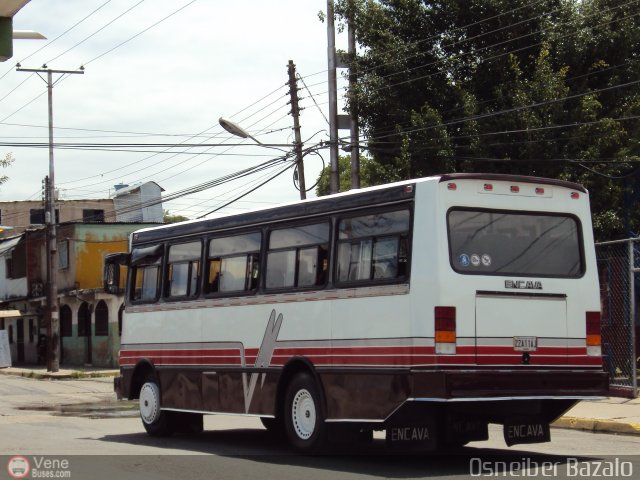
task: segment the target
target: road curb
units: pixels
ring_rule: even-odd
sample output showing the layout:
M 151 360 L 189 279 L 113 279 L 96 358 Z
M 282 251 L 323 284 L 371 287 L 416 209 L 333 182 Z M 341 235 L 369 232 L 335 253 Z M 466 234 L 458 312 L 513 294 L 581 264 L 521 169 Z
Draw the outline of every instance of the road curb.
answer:
M 553 427 L 570 429 L 574 429 L 586 431 L 608 433 L 626 434 L 633 435 L 640 435 L 640 424 L 634 423 L 627 423 L 609 420 L 586 418 L 573 417 L 565 416 L 555 421 L 552 425 Z
M 47 372 L 39 372 L 31 370 L 13 368 L 9 367 L 0 369 L 0 374 L 5 375 L 21 376 L 22 377 L 41 380 L 43 379 L 54 380 L 65 380 L 72 379 L 93 378 L 114 377 L 118 375 L 118 370 L 96 371 L 79 371 Z

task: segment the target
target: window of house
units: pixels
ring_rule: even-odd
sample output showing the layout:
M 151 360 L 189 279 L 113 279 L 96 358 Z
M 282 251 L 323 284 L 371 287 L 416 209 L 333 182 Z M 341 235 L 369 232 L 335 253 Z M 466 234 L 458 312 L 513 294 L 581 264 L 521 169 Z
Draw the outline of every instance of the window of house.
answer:
M 325 284 L 328 267 L 328 247 L 330 232 L 330 223 L 320 223 L 318 224 L 298 226 L 275 230 L 271 232 L 269 240 L 269 250 L 267 256 L 266 288 L 273 289 L 292 287 L 297 288 L 320 286 Z
M 212 239 L 209 244 L 208 257 L 208 273 L 205 285 L 205 293 L 209 294 L 216 293 L 238 293 L 256 291 L 259 281 L 260 254 L 262 234 L 257 232 Z
M 61 337 L 72 337 L 72 312 L 70 307 L 66 305 L 60 306 L 60 333 Z
M 30 224 L 45 224 L 46 217 L 44 209 L 40 208 L 41 209 L 30 209 Z M 57 208 L 55 211 L 55 216 L 56 218 L 54 222 L 59 223 L 59 211 Z
M 168 297 L 179 298 L 188 298 L 198 296 L 198 287 L 200 275 L 200 261 L 201 257 L 202 243 L 198 241 L 173 245 L 169 247 L 167 271 L 167 287 L 164 294 Z
M 108 336 L 108 320 L 109 314 L 107 305 L 104 300 L 100 300 L 96 306 L 95 311 L 95 336 Z
M 57 243 L 58 253 L 58 265 L 59 269 L 65 269 L 69 268 L 69 241 L 65 240 Z
M 410 226 L 410 213 L 407 209 L 342 219 L 339 223 L 338 252 L 336 275 L 338 283 L 355 282 L 388 281 L 406 278 L 408 271 L 408 237 Z
M 105 220 L 104 209 L 83 209 L 83 223 L 93 223 L 104 222 Z
M 5 259 L 5 270 L 6 278 L 10 279 L 13 278 L 13 262 L 11 257 Z
M 44 209 L 30 209 L 30 224 L 44 224 L 45 222 L 45 213 Z

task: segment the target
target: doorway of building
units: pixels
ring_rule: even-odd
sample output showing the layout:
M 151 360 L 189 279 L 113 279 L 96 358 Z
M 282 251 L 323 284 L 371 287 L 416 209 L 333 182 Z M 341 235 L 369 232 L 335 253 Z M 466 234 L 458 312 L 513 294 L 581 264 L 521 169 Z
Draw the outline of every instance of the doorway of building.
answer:
M 78 313 L 78 337 L 85 337 L 85 354 L 84 363 L 90 365 L 92 364 L 92 339 L 91 316 L 90 308 L 88 303 L 83 302 L 80 307 Z
M 17 320 L 17 363 L 24 363 L 25 359 L 24 338 L 24 319 L 21 318 Z

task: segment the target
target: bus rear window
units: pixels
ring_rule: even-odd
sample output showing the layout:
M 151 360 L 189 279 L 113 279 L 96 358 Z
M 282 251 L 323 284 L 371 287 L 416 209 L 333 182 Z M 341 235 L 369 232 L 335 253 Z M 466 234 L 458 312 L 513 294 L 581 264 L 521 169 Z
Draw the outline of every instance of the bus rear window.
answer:
M 467 274 L 562 277 L 571 278 L 580 277 L 584 271 L 580 227 L 578 219 L 569 215 L 455 208 L 448 212 L 448 227 L 451 265 L 456 272 Z

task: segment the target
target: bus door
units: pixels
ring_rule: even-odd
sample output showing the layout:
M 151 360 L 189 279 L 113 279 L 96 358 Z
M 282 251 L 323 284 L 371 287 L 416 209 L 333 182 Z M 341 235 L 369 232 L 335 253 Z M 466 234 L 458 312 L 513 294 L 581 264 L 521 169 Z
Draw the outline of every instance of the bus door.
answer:
M 566 296 L 562 295 L 552 296 L 535 296 L 528 293 L 509 295 L 486 292 L 477 292 L 475 305 L 476 321 L 476 364 L 481 365 L 567 365 L 567 319 Z
M 475 313 L 476 363 L 480 365 L 566 365 L 568 360 L 568 288 L 575 288 L 576 280 L 584 274 L 582 241 L 579 221 L 574 215 L 554 213 L 467 208 L 452 208 L 448 214 L 452 260 L 456 272 L 474 277 L 475 295 Z

